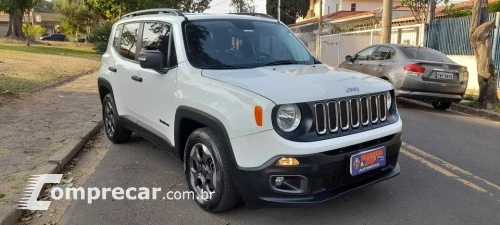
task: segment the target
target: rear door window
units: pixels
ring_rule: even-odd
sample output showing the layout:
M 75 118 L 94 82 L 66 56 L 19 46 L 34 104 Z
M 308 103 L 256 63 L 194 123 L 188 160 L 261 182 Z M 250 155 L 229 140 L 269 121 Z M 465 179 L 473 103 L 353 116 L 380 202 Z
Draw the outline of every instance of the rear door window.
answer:
M 449 59 L 446 55 L 440 52 L 433 49 L 426 48 L 410 47 L 404 47 L 402 48 L 401 48 L 407 57 L 411 59 L 420 60 L 431 61 L 442 62 L 453 63 L 453 61 Z
M 135 60 L 136 53 L 138 32 L 139 31 L 140 23 L 128 23 L 130 24 L 125 24 L 123 30 L 121 37 L 120 47 L 119 51 L 120 55 L 127 59 L 134 60 Z

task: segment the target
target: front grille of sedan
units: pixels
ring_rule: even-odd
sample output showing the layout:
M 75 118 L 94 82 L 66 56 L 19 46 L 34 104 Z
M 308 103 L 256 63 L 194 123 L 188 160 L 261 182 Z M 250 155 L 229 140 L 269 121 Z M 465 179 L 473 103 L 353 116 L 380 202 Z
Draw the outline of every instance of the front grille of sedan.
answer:
M 317 134 L 322 135 L 328 133 L 346 132 L 347 131 L 386 122 L 388 116 L 388 112 L 386 108 L 387 96 L 382 93 L 377 94 L 340 99 L 331 100 L 314 104 L 314 112 L 316 132 Z

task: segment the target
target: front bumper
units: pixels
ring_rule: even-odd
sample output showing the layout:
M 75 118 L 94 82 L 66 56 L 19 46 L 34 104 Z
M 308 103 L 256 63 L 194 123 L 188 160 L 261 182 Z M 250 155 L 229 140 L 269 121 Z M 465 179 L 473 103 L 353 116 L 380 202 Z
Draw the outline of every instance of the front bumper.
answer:
M 294 157 L 299 160 L 300 165 L 292 167 L 279 167 L 275 165 L 277 160 L 282 156 L 276 156 L 269 160 L 263 165 L 259 167 L 250 169 L 238 167 L 231 170 L 233 178 L 241 196 L 249 208 L 255 208 L 265 206 L 296 206 L 322 202 L 336 197 L 344 193 L 372 184 L 394 177 L 400 173 L 400 169 L 397 162 L 402 140 L 401 132 L 355 145 L 329 151 L 307 155 L 285 155 L 289 157 Z M 383 167 L 352 177 L 349 172 L 349 156 L 363 151 L 373 149 L 381 146 L 385 146 L 386 150 L 387 164 Z M 307 178 L 307 185 L 303 193 L 286 193 L 280 192 L 271 188 L 270 179 L 274 175 L 299 175 Z

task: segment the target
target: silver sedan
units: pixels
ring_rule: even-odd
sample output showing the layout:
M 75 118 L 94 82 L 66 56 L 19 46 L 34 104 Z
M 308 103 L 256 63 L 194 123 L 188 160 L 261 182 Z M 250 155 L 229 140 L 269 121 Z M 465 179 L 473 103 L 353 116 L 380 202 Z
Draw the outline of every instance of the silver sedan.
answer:
M 466 67 L 457 64 L 440 52 L 432 49 L 413 46 L 388 44 L 372 45 L 359 52 L 354 56 L 346 55 L 346 61 L 340 64 L 339 67 L 348 69 L 379 77 L 390 81 L 395 87 L 396 96 L 421 100 L 429 102 L 437 109 L 445 110 L 450 107 L 452 103 L 460 101 L 465 93 L 468 81 L 468 72 Z

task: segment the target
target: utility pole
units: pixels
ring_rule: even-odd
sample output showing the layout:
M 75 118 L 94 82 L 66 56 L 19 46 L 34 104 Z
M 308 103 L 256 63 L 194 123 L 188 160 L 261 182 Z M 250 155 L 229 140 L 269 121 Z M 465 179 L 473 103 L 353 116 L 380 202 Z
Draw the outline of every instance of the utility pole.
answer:
M 280 13 L 281 9 L 281 0 L 278 0 L 277 3 L 278 4 L 277 9 L 277 16 L 279 21 L 281 21 L 280 14 L 281 16 L 281 11 Z
M 429 0 L 428 11 L 426 20 L 426 24 L 424 26 L 424 32 L 423 41 L 424 47 L 427 47 L 427 39 L 429 28 L 430 25 L 433 20 L 434 22 L 435 16 L 436 0 Z
M 393 0 L 383 0 L 382 22 L 381 33 L 381 37 L 380 42 L 383 43 L 391 43 L 392 20 L 392 14 Z
M 323 14 L 323 0 L 320 0 L 319 3 L 320 4 L 319 11 L 318 25 L 318 29 L 316 39 L 316 58 L 318 58 L 318 60 L 321 56 L 321 42 L 320 38 L 322 33 L 323 28 L 322 24 L 323 22 L 322 18 Z

